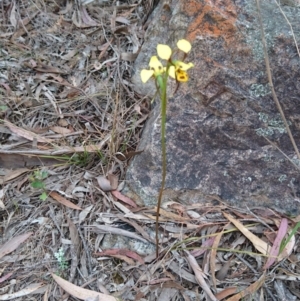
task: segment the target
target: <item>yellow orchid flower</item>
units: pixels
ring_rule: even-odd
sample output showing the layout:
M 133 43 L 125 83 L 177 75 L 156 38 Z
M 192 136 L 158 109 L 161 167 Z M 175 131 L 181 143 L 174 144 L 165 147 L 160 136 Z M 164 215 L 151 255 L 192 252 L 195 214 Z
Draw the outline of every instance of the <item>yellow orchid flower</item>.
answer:
M 141 79 L 143 83 L 146 83 L 153 75 L 155 78 L 164 73 L 165 69 L 161 63 L 158 59 L 157 56 L 152 56 L 149 63 L 150 70 L 146 69 L 141 70 Z
M 180 82 L 184 82 L 188 81 L 189 78 L 187 73 L 186 71 L 191 68 L 195 66 L 194 65 L 193 63 L 189 63 L 187 64 L 183 62 L 179 61 L 174 61 L 172 66 L 169 69 L 169 73 L 168 71 L 169 76 L 175 79 Z
M 191 45 L 190 42 L 186 41 L 188 40 L 182 39 L 178 41 L 177 44 L 178 49 L 179 49 L 185 53 L 187 54 L 191 49 Z
M 166 70 L 168 68 L 168 75 L 173 78 L 180 82 L 184 82 L 188 81 L 188 75 L 186 71 L 195 66 L 193 63 L 185 63 L 181 61 L 177 60 L 172 61 L 171 57 L 172 55 L 172 49 L 168 45 L 162 44 L 157 44 L 157 53 L 160 59 L 169 61 L 169 67 L 164 67 L 159 60 L 157 56 L 152 56 L 150 60 L 149 65 L 150 69 L 143 69 L 140 74 L 142 82 L 145 83 L 152 77 L 154 77 L 160 81 L 161 81 L 161 76 Z M 184 39 L 182 39 L 177 42 L 177 46 L 179 50 L 183 51 L 186 55 L 191 49 L 191 43 Z

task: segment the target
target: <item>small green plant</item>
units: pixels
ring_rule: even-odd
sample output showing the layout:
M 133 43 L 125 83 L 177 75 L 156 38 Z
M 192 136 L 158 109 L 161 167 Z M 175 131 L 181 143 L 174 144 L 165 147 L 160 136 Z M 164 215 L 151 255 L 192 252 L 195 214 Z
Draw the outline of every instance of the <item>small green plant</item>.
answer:
M 93 154 L 92 154 L 85 150 L 84 152 L 80 152 L 69 155 L 55 156 L 51 155 L 47 156 L 43 156 L 41 157 L 46 158 L 55 159 L 62 162 L 61 164 L 56 164 L 56 166 L 67 165 L 75 165 L 80 167 L 84 167 L 90 163 L 90 162 L 93 158 Z M 103 161 L 105 161 L 105 157 L 100 150 L 97 150 L 96 152 L 99 158 Z
M 75 153 L 70 159 L 70 164 L 73 164 L 78 166 L 83 167 L 87 165 L 90 159 L 90 154 L 86 151 L 85 151 L 81 153 Z
M 45 186 L 44 180 L 48 177 L 48 173 L 47 171 L 35 170 L 31 176 L 30 175 L 29 179 L 33 188 L 42 190 L 42 192 L 39 198 L 44 201 L 46 200 L 48 196 L 46 191 Z
M 298 222 L 292 230 L 287 238 L 282 240 L 282 241 L 280 245 L 279 254 L 281 254 L 291 239 L 293 235 L 297 232 L 298 228 L 300 228 L 300 222 Z
M 59 267 L 59 269 L 61 272 L 67 269 L 68 268 L 68 264 L 66 259 L 65 256 L 63 248 L 62 247 L 58 250 L 59 251 L 54 253 L 54 257 L 55 257 L 58 263 Z
M 99 159 L 100 159 L 102 164 L 105 165 L 106 165 L 108 160 L 105 154 L 105 152 L 104 154 L 101 150 L 97 150 L 96 153 Z

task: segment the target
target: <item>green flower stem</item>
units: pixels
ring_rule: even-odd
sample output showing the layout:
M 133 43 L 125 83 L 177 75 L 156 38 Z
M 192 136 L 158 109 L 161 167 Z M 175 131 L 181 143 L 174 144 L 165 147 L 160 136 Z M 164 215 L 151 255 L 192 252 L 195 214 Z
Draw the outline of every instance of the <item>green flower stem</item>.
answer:
M 168 72 L 171 65 L 168 63 L 166 71 L 163 77 L 161 76 L 157 77 L 157 82 L 160 90 L 161 106 L 161 139 L 162 161 L 162 178 L 161 185 L 158 197 L 156 216 L 156 256 L 158 259 L 159 251 L 159 232 L 158 234 L 159 227 L 158 222 L 159 224 L 159 219 L 161 203 L 162 201 L 163 191 L 165 187 L 166 173 L 166 120 L 167 98 L 167 88 Z

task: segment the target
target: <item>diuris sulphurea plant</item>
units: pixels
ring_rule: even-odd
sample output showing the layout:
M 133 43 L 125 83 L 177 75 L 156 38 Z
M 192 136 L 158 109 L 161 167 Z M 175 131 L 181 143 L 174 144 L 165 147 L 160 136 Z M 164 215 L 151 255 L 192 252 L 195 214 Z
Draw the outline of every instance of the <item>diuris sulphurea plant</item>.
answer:
M 167 87 L 168 79 L 171 78 L 175 79 L 178 84 L 182 82 L 187 82 L 189 79 L 187 71 L 194 66 L 192 62 L 186 63 L 184 61 L 191 49 L 191 43 L 184 39 L 182 39 L 177 42 L 177 49 L 173 51 L 168 45 L 162 44 L 157 44 L 157 56 L 152 56 L 149 63 L 150 69 L 143 69 L 141 72 L 141 79 L 144 84 L 151 78 L 154 78 L 158 94 L 161 100 L 161 138 L 162 160 L 162 178 L 161 185 L 158 197 L 156 217 L 156 257 L 158 257 L 159 251 L 159 243 L 158 226 L 160 209 L 166 177 L 166 143 L 165 139 L 166 133 L 166 120 L 167 98 Z M 183 51 L 183 60 L 178 60 L 173 57 L 177 52 L 177 50 Z M 158 58 L 158 57 L 162 60 L 166 61 L 164 66 Z

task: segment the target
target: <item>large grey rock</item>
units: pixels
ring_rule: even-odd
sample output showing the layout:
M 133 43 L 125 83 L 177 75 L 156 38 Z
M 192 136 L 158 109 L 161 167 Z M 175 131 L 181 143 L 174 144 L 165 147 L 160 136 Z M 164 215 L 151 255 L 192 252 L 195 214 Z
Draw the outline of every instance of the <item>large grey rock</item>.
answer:
M 206 202 L 217 198 L 238 206 L 266 206 L 292 214 L 299 214 L 300 204 L 299 170 L 279 151 L 266 140 L 265 136 L 280 148 L 296 165 L 300 165 L 272 97 L 267 78 L 256 5 L 256 0 L 235 1 L 182 0 L 170 2 L 169 6 L 162 1 L 155 11 L 141 52 L 136 61 L 136 73 L 133 79 L 138 93 L 152 96 L 154 92 L 154 83 L 145 85 L 141 83 L 139 75 L 141 69 L 147 67 L 150 56 L 156 54 L 156 44 L 164 43 L 174 46 L 177 40 L 183 37 L 191 41 L 193 48 L 187 60 L 194 62 L 195 68 L 190 72 L 190 81 L 180 87 L 175 96 L 169 98 L 167 118 L 167 178 L 164 200 L 174 199 L 186 203 Z M 263 0 L 261 4 L 263 20 L 275 89 L 297 144 L 300 148 L 300 84 L 299 79 L 300 71 L 299 58 L 290 27 L 282 13 L 289 19 L 299 44 L 300 8 L 296 6 L 286 5 L 279 8 L 274 1 Z M 154 108 L 144 130 L 139 149 L 144 151 L 133 160 L 127 174 L 125 193 L 141 204 L 152 205 L 156 203 L 161 180 L 160 109 L 158 104 Z M 168 90 L 170 95 L 175 86 Z

